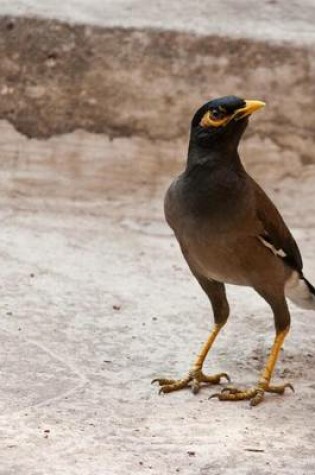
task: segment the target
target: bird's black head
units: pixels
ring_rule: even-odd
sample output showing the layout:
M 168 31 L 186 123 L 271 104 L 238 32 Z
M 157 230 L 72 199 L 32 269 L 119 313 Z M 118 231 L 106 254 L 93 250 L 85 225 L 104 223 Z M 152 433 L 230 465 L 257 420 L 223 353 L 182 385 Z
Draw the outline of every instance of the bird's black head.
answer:
M 242 135 L 245 130 L 248 123 L 248 118 L 251 114 L 265 105 L 262 101 L 245 100 L 235 96 L 227 96 L 212 100 L 204 104 L 194 115 L 191 126 L 191 141 L 202 148 L 228 150 L 237 149 L 238 144 Z

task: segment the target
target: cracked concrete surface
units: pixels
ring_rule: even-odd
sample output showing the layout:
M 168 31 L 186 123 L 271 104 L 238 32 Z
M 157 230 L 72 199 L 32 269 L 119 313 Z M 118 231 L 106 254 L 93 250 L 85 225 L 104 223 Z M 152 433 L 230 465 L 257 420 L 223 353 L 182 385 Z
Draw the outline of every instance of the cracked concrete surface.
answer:
M 204 36 L 188 34 L 187 18 L 191 13 L 187 3 L 172 2 L 165 26 L 177 31 L 158 31 L 141 27 L 156 25 L 159 2 L 143 10 L 143 2 L 119 1 L 104 20 L 109 3 L 92 1 L 87 9 L 82 1 L 58 3 L 58 18 L 91 24 L 86 26 L 70 25 L 43 19 L 4 17 L 0 19 L 0 82 L 1 224 L 0 243 L 2 306 L 0 337 L 1 384 L 0 475 L 90 475 L 169 474 L 313 475 L 315 471 L 314 340 L 315 316 L 292 306 L 292 327 L 275 373 L 276 380 L 293 382 L 297 393 L 280 397 L 269 394 L 262 405 L 250 410 L 247 402 L 232 404 L 207 399 L 217 388 L 205 388 L 195 397 L 188 391 L 161 397 L 149 381 L 159 375 L 181 376 L 188 368 L 213 322 L 207 300 L 190 274 L 163 217 L 163 194 L 169 182 L 184 166 L 190 113 L 207 97 L 232 92 L 267 100 L 269 107 L 252 120 L 241 150 L 247 168 L 270 192 L 298 240 L 305 262 L 305 274 L 315 283 L 314 258 L 315 223 L 314 92 L 314 54 L 307 28 L 312 18 L 312 2 L 292 2 L 284 12 L 279 2 L 260 2 L 256 11 L 261 13 L 254 29 L 225 15 L 221 2 L 204 2 L 191 28 Z M 236 384 L 254 384 L 274 337 L 271 310 L 251 290 L 229 286 L 228 294 L 233 313 L 207 361 L 208 372 L 227 371 Z M 2 1 L 1 13 L 51 16 L 55 2 Z M 231 38 L 217 36 L 218 30 L 202 31 L 204 13 L 214 9 Z M 132 29 L 96 27 L 92 24 L 126 26 L 128 6 L 133 9 Z M 251 2 L 240 2 L 240 19 Z M 272 9 L 275 21 L 265 28 Z M 235 2 L 224 2 L 233 13 Z M 282 44 L 293 37 L 294 45 Z M 139 29 L 141 7 L 144 12 Z M 297 40 L 301 25 L 305 28 Z

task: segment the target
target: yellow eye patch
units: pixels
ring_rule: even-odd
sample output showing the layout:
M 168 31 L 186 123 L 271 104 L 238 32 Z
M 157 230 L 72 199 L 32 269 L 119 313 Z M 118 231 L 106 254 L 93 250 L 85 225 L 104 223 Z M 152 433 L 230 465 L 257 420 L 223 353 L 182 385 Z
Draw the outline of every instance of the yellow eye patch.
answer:
M 200 125 L 203 127 L 220 127 L 225 125 L 229 122 L 231 117 L 230 116 L 216 117 L 214 115 L 211 111 L 207 111 L 201 120 Z
M 233 113 L 228 113 L 226 109 L 221 106 L 208 110 L 203 116 L 199 124 L 203 127 L 214 127 L 218 128 L 227 125 L 232 119 L 239 120 L 251 115 L 254 112 L 260 109 L 265 106 L 265 103 L 261 101 L 251 100 L 246 100 L 241 108 L 236 109 Z

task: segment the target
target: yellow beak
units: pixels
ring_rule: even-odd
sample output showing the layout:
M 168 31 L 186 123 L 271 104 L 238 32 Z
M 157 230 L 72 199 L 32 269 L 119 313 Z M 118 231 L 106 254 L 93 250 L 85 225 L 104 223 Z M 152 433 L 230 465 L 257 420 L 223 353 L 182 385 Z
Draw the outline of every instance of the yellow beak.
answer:
M 256 111 L 264 107 L 266 104 L 265 102 L 254 100 L 246 100 L 245 103 L 245 107 L 236 110 L 233 115 L 236 120 L 241 119 L 245 117 L 250 115 Z

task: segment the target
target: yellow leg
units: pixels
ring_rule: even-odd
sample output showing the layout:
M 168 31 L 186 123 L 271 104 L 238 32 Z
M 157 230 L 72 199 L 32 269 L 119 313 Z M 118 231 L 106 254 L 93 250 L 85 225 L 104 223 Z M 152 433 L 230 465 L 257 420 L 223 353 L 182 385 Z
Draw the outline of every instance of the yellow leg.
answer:
M 265 367 L 259 380 L 259 385 L 264 386 L 268 386 L 270 382 L 274 369 L 278 359 L 279 355 L 281 349 L 287 334 L 289 330 L 287 329 L 278 334 L 276 337 L 269 356 Z
M 202 368 L 205 359 L 214 342 L 222 327 L 222 326 L 216 324 L 210 334 L 208 338 L 202 347 L 197 357 L 194 365 L 193 368 L 200 369 Z
M 293 387 L 290 383 L 274 386 L 270 385 L 270 381 L 282 346 L 289 329 L 288 328 L 277 334 L 265 367 L 258 382 L 257 386 L 254 387 L 247 390 L 242 390 L 232 386 L 228 386 L 220 393 L 212 395 L 211 397 L 217 397 L 221 400 L 237 401 L 247 399 L 251 399 L 251 405 L 254 406 L 258 404 L 263 400 L 265 392 L 269 392 L 283 394 L 286 388 L 290 388 L 294 391 Z
M 209 376 L 203 374 L 202 371 L 203 364 L 206 357 L 213 344 L 223 325 L 216 324 L 213 329 L 198 355 L 192 368 L 184 378 L 179 380 L 160 378 L 154 379 L 151 383 L 157 382 L 161 386 L 160 393 L 167 393 L 181 389 L 190 385 L 194 394 L 195 394 L 199 391 L 201 383 L 216 384 L 220 383 L 221 378 L 226 378 L 229 382 L 230 378 L 226 373 L 221 373 Z

